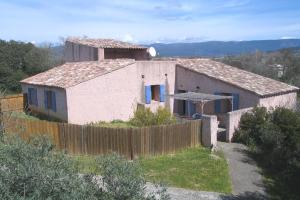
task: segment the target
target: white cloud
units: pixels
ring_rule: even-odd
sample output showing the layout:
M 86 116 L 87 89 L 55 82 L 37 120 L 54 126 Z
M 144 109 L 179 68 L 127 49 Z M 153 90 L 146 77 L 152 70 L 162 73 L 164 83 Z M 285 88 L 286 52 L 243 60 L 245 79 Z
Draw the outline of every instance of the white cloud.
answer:
M 296 37 L 286 36 L 284 36 L 279 39 L 296 39 Z
M 122 40 L 122 41 L 127 42 L 134 42 L 134 39 L 132 35 L 130 34 L 125 34 Z

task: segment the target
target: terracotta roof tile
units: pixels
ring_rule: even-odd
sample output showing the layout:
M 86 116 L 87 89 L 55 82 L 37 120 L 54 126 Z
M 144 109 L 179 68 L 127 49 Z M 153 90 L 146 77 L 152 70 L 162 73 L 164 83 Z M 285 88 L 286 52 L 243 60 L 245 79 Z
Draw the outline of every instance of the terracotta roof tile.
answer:
M 49 70 L 25 79 L 20 82 L 23 83 L 38 85 L 44 85 L 63 88 L 67 88 L 78 84 L 97 77 L 132 64 L 136 62 L 132 59 L 116 59 L 114 60 L 106 60 L 99 62 L 100 61 L 78 62 L 74 62 L 66 63 L 62 65 L 55 67 Z
M 80 44 L 97 48 L 116 48 L 135 49 L 147 49 L 147 47 L 145 47 L 138 45 L 130 43 L 120 41 L 112 39 L 99 39 L 81 38 L 71 37 L 66 40 L 73 43 L 75 43 Z
M 282 93 L 286 92 L 300 90 L 297 87 L 289 85 L 285 83 L 268 78 L 246 71 L 237 68 L 218 62 L 208 59 L 176 59 L 178 65 L 183 67 L 197 72 L 233 85 L 246 90 L 251 91 L 261 96 L 266 96 L 273 95 L 277 93 Z

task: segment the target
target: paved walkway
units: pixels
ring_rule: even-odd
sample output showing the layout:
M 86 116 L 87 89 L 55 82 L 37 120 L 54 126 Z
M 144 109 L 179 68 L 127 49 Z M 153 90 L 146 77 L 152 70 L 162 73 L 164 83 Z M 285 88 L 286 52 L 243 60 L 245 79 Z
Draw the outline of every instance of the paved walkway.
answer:
M 247 148 L 245 145 L 234 143 L 228 143 L 218 142 L 217 147 L 222 150 L 227 161 L 229 165 L 229 169 L 232 182 L 233 190 L 233 194 L 239 197 L 245 197 L 242 199 L 246 199 L 246 197 L 249 197 L 257 199 L 263 199 L 265 194 L 263 184 L 262 177 L 256 164 L 255 161 L 250 158 L 247 154 Z

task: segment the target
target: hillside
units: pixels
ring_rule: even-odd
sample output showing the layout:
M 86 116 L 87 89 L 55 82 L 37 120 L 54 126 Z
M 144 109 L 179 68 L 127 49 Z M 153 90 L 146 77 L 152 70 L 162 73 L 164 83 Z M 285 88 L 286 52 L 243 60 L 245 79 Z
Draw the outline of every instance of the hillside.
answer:
M 199 56 L 204 57 L 219 57 L 229 55 L 236 55 L 255 52 L 257 50 L 265 52 L 270 51 L 274 51 L 285 48 L 300 48 L 300 39 L 280 39 L 278 40 L 267 40 L 245 41 L 230 41 L 226 42 L 222 41 L 213 41 L 194 43 L 172 43 L 168 44 L 160 43 L 156 43 L 146 46 L 152 46 L 156 49 L 160 56 L 164 57 L 167 56 L 174 56 L 195 57 Z

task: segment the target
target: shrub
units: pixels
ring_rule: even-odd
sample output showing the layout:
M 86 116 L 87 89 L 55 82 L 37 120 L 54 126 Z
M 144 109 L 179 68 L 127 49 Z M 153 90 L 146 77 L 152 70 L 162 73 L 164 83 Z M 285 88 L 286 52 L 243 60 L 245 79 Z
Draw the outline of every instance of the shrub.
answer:
M 268 112 L 266 108 L 262 107 L 256 107 L 251 112 L 243 114 L 240 120 L 240 129 L 236 131 L 235 135 L 234 133 L 233 141 L 238 142 L 245 143 L 243 144 L 249 145 L 254 143 L 258 144 L 261 143 L 261 137 L 260 139 L 261 133 L 261 129 L 265 123 L 269 120 L 270 117 Z
M 153 112 L 151 112 L 150 108 L 138 108 L 134 113 L 133 119 L 132 117 L 129 121 L 129 122 L 131 125 L 140 127 L 145 126 L 149 126 L 154 125 L 154 117 L 155 117 Z
M 165 200 L 169 199 L 169 197 L 166 193 L 164 186 L 160 189 L 153 193 L 147 193 L 145 189 L 146 182 L 144 178 L 143 179 L 143 174 L 141 169 L 138 163 L 128 161 L 124 159 L 116 154 L 112 155 L 103 157 L 97 160 L 99 168 L 100 173 L 101 173 L 104 186 L 106 193 L 106 199 L 116 199 L 129 200 L 133 199 L 140 200 L 138 199 L 154 200 L 158 199 Z
M 240 129 L 235 132 L 234 141 L 241 142 L 248 145 L 254 145 L 257 153 L 263 158 L 262 161 L 269 171 L 271 171 L 276 174 L 276 179 L 279 179 L 280 184 L 284 183 L 287 186 L 282 190 L 290 192 L 284 192 L 284 194 L 293 197 L 293 195 L 300 195 L 297 187 L 300 183 L 299 177 L 300 175 L 300 118 L 299 114 L 291 110 L 284 108 L 277 108 L 269 112 L 264 108 L 255 108 L 251 113 L 247 113 L 242 116 L 240 122 Z
M 157 111 L 154 115 L 154 120 L 155 120 L 154 124 L 156 125 L 169 124 L 175 123 L 176 121 L 175 117 L 173 116 L 169 109 L 165 108 L 159 107 Z
M 5 142 L 0 142 L 0 199 L 70 199 L 97 199 L 95 198 L 90 198 L 93 192 L 88 185 L 78 176 L 77 171 L 71 160 L 65 155 L 61 153 L 53 151 L 53 147 L 49 141 L 41 138 L 32 140 L 31 144 L 26 143 L 17 137 L 7 139 L 6 137 Z
M 165 108 L 159 107 L 156 113 L 150 112 L 152 111 L 148 108 L 143 108 L 137 109 L 134 113 L 133 119 L 132 117 L 129 122 L 131 125 L 139 127 L 146 126 L 158 125 L 175 123 L 176 121 L 169 109 Z
M 97 182 L 93 174 L 88 174 L 80 177 L 76 163 L 68 157 L 65 153 L 54 151 L 54 147 L 48 139 L 43 137 L 33 138 L 30 142 L 26 142 L 17 137 L 5 137 L 3 141 L 0 141 L 0 199 L 22 200 L 31 199 L 53 199 L 60 200 L 64 199 L 89 200 L 116 200 L 120 199 L 125 200 L 129 199 L 146 200 L 154 200 L 158 199 L 165 200 L 169 198 L 164 188 L 159 189 L 151 194 L 147 194 L 145 190 L 145 181 L 138 165 L 129 161 L 127 161 L 117 155 L 109 156 L 99 159 L 98 167 L 103 176 L 102 182 Z

